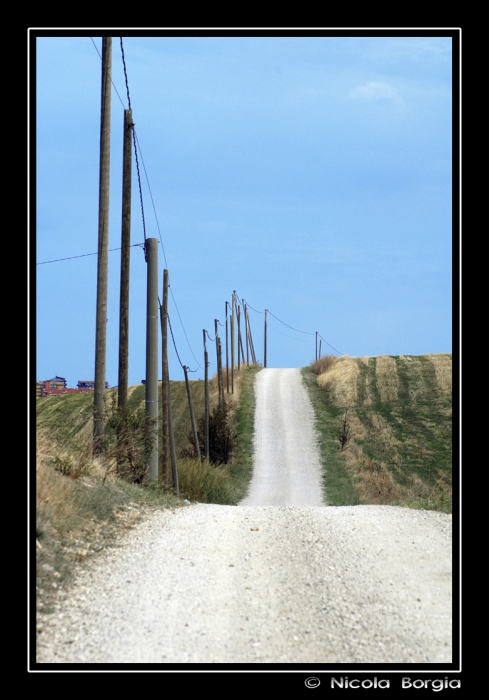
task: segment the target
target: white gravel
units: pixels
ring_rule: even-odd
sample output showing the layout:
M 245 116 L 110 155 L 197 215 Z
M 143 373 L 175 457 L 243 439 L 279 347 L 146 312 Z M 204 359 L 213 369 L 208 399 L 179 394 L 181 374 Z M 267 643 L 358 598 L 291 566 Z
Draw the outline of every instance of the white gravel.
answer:
M 39 617 L 37 661 L 41 663 L 223 663 L 227 664 L 260 663 L 310 664 L 315 663 L 447 663 L 451 661 L 451 515 L 383 506 L 327 507 L 303 503 L 307 488 L 299 498 L 291 484 L 303 484 L 294 472 L 300 468 L 301 458 L 291 460 L 280 439 L 269 453 L 272 462 L 274 453 L 287 463 L 287 476 L 276 463 L 265 478 L 253 483 L 248 501 L 271 494 L 273 505 L 221 506 L 200 504 L 156 514 L 123 538 L 120 547 L 109 552 L 82 571 L 53 615 Z M 281 425 L 285 437 L 294 427 L 274 414 L 269 425 Z M 266 423 L 268 413 L 263 414 L 259 388 L 257 414 Z M 308 413 L 299 405 L 294 422 Z M 273 376 L 273 370 L 263 370 L 257 377 Z M 264 445 L 274 443 L 264 436 Z M 288 376 L 275 370 L 276 377 Z

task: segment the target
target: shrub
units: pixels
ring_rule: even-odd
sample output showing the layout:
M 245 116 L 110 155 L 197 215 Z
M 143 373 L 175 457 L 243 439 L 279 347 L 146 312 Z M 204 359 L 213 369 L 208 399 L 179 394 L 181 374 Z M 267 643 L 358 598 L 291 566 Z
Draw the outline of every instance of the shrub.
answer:
M 106 440 L 105 453 L 108 464 L 115 462 L 117 475 L 132 483 L 141 484 L 144 480 L 148 467 L 147 459 L 157 427 L 157 420 L 149 418 L 143 406 L 132 412 L 125 407 L 118 407 L 115 403 L 115 397 L 113 397 L 111 405 L 106 414 L 106 426 L 109 430 Z
M 334 365 L 338 358 L 332 355 L 325 355 L 315 361 L 311 361 L 310 365 L 313 373 L 317 375 L 320 375 L 328 371 Z
M 238 435 L 234 428 L 233 421 L 233 413 L 231 403 L 224 401 L 221 405 L 215 406 L 209 417 L 209 462 L 216 464 L 227 464 L 231 461 L 235 448 Z M 197 430 L 200 450 L 202 457 L 205 453 L 205 416 L 202 416 L 198 422 Z M 194 445 L 193 436 L 189 435 L 190 442 Z
M 235 502 L 233 486 L 229 476 L 228 468 L 211 464 L 194 459 L 178 459 L 178 473 L 180 496 L 203 503 L 231 504 Z

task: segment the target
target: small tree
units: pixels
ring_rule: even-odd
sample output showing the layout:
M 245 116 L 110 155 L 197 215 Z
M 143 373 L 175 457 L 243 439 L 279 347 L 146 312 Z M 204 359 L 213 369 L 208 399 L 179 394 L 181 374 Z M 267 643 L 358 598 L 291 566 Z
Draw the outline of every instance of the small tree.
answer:
M 349 442 L 351 438 L 351 426 L 349 421 L 348 410 L 347 409 L 341 419 L 338 431 L 338 437 L 340 444 L 341 452 Z
M 153 443 L 155 430 L 157 430 L 157 420 L 149 417 L 143 407 L 131 412 L 125 407 L 117 407 L 113 396 L 110 408 L 106 413 L 106 426 L 115 433 L 115 443 L 112 435 L 111 444 L 106 447 L 106 455 L 109 461 L 116 460 L 116 473 L 121 477 L 133 483 L 141 484 L 147 474 L 148 466 L 147 457 Z
M 238 433 L 234 430 L 231 407 L 225 400 L 221 405 L 216 406 L 210 414 L 209 419 L 209 461 L 216 464 L 228 464 L 232 457 Z M 202 455 L 205 453 L 205 416 L 202 416 L 198 422 L 197 430 L 200 450 Z M 193 437 L 189 434 L 189 441 L 194 444 Z

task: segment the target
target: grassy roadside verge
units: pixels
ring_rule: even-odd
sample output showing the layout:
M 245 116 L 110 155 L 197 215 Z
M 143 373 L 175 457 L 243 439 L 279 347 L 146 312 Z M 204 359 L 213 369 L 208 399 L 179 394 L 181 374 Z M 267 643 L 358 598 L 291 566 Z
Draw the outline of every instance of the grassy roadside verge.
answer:
M 355 502 L 365 504 L 388 504 L 452 512 L 452 417 L 451 354 L 418 356 L 385 356 L 358 358 L 343 357 L 335 359 L 324 372 L 316 366 L 317 375 L 308 367 L 302 371 L 315 411 L 325 469 L 325 485 L 328 503 L 338 505 Z M 344 442 L 342 447 L 340 440 L 342 433 Z
M 191 430 L 185 382 L 171 381 L 172 406 L 179 476 L 180 498 L 158 486 L 131 484 L 115 476 L 103 462 L 92 459 L 91 452 L 93 394 L 74 394 L 36 400 L 36 465 L 36 588 L 38 612 L 51 613 L 53 599 L 78 568 L 100 554 L 107 547 L 116 546 L 122 534 L 157 510 L 178 508 L 186 505 L 184 500 L 235 505 L 244 497 L 251 477 L 254 406 L 254 377 L 260 368 L 253 366 L 235 374 L 235 394 L 227 396 L 232 428 L 238 434 L 231 463 L 219 466 L 203 464 L 184 455 L 190 448 L 189 437 Z M 197 380 L 190 384 L 197 421 L 204 408 L 204 381 Z M 129 389 L 129 407 L 135 411 L 144 406 L 145 386 L 136 386 Z M 217 404 L 217 382 L 213 379 L 210 388 L 211 411 Z M 114 390 L 107 392 L 109 401 Z
M 234 459 L 230 467 L 230 474 L 234 487 L 234 496 L 233 503 L 237 503 L 246 496 L 249 484 L 252 476 L 253 460 L 253 442 L 255 399 L 254 384 L 256 375 L 262 367 L 254 364 L 241 372 L 240 396 L 234 420 L 236 429 L 238 434 Z
M 319 438 L 319 445 L 323 466 L 323 488 L 327 504 L 332 506 L 349 505 L 356 505 L 361 503 L 360 496 L 355 484 L 353 476 L 347 468 L 344 457 L 340 451 L 337 436 L 337 430 L 340 414 L 340 410 L 330 404 L 325 393 L 317 384 L 317 377 L 312 371 L 310 367 L 306 367 L 301 370 L 303 379 L 314 409 L 316 421 L 316 428 Z

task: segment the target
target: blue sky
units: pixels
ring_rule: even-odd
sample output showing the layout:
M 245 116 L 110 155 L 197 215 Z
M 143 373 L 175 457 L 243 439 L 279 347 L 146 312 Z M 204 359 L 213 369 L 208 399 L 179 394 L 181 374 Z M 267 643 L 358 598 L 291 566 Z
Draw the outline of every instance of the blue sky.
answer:
M 188 339 L 188 343 L 171 297 L 169 311 L 180 357 L 192 370 L 203 364 L 202 328 L 214 336 L 214 318 L 224 321 L 225 304 L 234 290 L 256 310 L 268 309 L 283 322 L 312 335 L 295 332 L 269 316 L 268 367 L 301 367 L 314 358 L 316 330 L 340 353 L 352 356 L 452 352 L 452 194 L 452 115 L 452 50 L 450 37 L 340 37 L 327 37 L 190 37 L 127 37 L 123 39 L 134 122 L 156 210 L 158 228 L 141 160 L 143 195 L 147 238 L 162 238 L 173 292 Z M 101 60 L 101 37 L 38 37 L 36 125 L 37 264 L 36 268 L 37 380 L 63 375 L 71 386 L 94 375 L 97 255 L 50 263 L 46 262 L 97 251 Z M 112 89 L 110 249 L 121 246 L 122 126 L 127 101 L 119 37 L 113 37 L 113 81 L 125 106 Z M 129 384 L 138 384 L 145 375 L 146 266 L 141 248 L 131 248 Z M 109 291 L 107 337 L 107 382 L 117 384 L 120 253 L 109 252 Z M 131 243 L 144 241 L 134 159 Z M 263 314 L 250 311 L 257 359 L 263 360 Z M 184 378 L 172 346 L 168 347 L 171 379 Z M 215 371 L 214 345 L 209 343 L 211 374 Z M 159 244 L 160 279 L 166 262 Z

